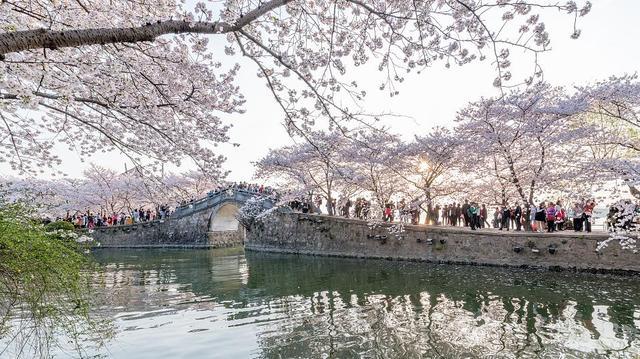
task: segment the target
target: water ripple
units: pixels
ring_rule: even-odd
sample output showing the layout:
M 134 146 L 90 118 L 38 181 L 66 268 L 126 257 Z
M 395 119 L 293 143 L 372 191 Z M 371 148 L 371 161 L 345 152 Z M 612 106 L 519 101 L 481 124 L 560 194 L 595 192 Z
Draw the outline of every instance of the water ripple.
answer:
M 636 277 L 623 277 L 531 270 L 439 265 L 261 254 L 222 250 L 173 251 L 169 250 L 118 251 L 100 250 L 95 255 L 106 269 L 99 275 L 98 288 L 109 294 L 109 302 L 99 310 L 111 313 L 121 331 L 109 349 L 109 358 L 209 358 L 213 357 L 300 358 L 461 357 L 468 358 L 493 356 L 502 358 L 531 357 L 554 358 L 631 358 L 640 356 L 640 280 Z

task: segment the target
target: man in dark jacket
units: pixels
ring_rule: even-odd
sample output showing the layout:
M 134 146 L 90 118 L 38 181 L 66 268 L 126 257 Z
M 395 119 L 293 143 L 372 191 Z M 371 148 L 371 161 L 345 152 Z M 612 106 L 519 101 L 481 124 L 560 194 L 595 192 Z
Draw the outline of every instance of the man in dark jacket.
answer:
M 346 218 L 349 218 L 350 210 L 352 203 L 350 199 L 347 199 L 347 200 L 344 206 L 344 214 Z
M 522 210 L 519 204 L 517 202 L 515 207 L 514 212 L 516 231 L 521 231 L 521 224 L 522 214 Z
M 455 201 L 450 207 L 450 212 L 449 210 L 450 216 L 450 225 L 455 227 L 457 224 L 456 215 L 457 209 L 456 211 L 456 206 Z M 458 216 L 459 218 L 459 213 Z
M 504 229 L 509 230 L 509 225 L 511 214 L 509 207 L 505 205 L 503 205 L 502 212 L 502 219 L 501 223 L 500 230 Z
M 469 226 L 470 222 L 469 210 L 470 206 L 467 199 L 465 202 L 462 207 L 462 213 L 464 220 L 464 226 L 467 227 Z

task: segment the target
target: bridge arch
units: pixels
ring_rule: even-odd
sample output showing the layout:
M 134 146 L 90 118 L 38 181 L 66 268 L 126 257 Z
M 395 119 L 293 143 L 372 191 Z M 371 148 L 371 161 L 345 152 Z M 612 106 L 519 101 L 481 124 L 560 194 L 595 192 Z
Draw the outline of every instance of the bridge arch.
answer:
M 234 231 L 239 229 L 240 225 L 237 216 L 240 204 L 238 202 L 228 201 L 223 203 L 216 208 L 212 212 L 209 220 L 208 231 L 211 232 Z
M 254 192 L 229 188 L 231 189 L 211 193 L 205 197 L 178 207 L 169 219 L 171 231 L 169 237 L 179 242 L 189 241 L 194 244 L 209 247 L 221 247 L 244 244 L 245 230 L 237 219 L 237 212 L 250 198 L 261 195 Z M 271 208 L 274 204 L 273 199 L 267 198 L 263 204 L 265 209 Z

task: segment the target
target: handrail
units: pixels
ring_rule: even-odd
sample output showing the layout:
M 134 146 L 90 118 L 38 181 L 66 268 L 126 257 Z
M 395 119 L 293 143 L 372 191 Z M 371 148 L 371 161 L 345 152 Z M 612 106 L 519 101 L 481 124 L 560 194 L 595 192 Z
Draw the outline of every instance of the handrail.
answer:
M 244 193 L 257 196 L 270 196 L 263 193 L 245 190 L 246 189 L 240 189 L 229 187 L 229 188 L 216 192 L 212 195 L 208 195 L 188 203 L 176 207 L 176 211 L 180 209 L 196 207 L 198 204 L 206 202 L 213 198 L 221 197 L 222 195 L 226 195 L 226 197 L 231 197 L 237 192 Z M 231 194 L 227 194 L 230 189 L 232 192 Z

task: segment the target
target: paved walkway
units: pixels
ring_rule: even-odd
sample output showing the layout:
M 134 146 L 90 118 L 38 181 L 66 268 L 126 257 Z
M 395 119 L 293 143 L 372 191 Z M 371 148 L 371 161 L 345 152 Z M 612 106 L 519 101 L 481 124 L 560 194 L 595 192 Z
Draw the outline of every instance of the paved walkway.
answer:
M 531 233 L 545 234 L 562 235 L 583 235 L 587 236 L 590 235 L 599 236 L 603 235 L 608 234 L 608 232 L 600 229 L 594 230 L 591 232 L 577 232 L 572 230 L 568 230 L 551 232 L 547 232 L 546 230 L 542 232 L 518 231 L 511 229 L 509 231 L 501 230 L 493 228 L 482 228 L 475 230 L 478 232 L 503 233 Z M 466 230 L 471 231 L 471 228 L 467 227 L 459 226 L 437 226 L 420 224 L 418 226 L 422 227 L 437 228 L 457 230 Z

